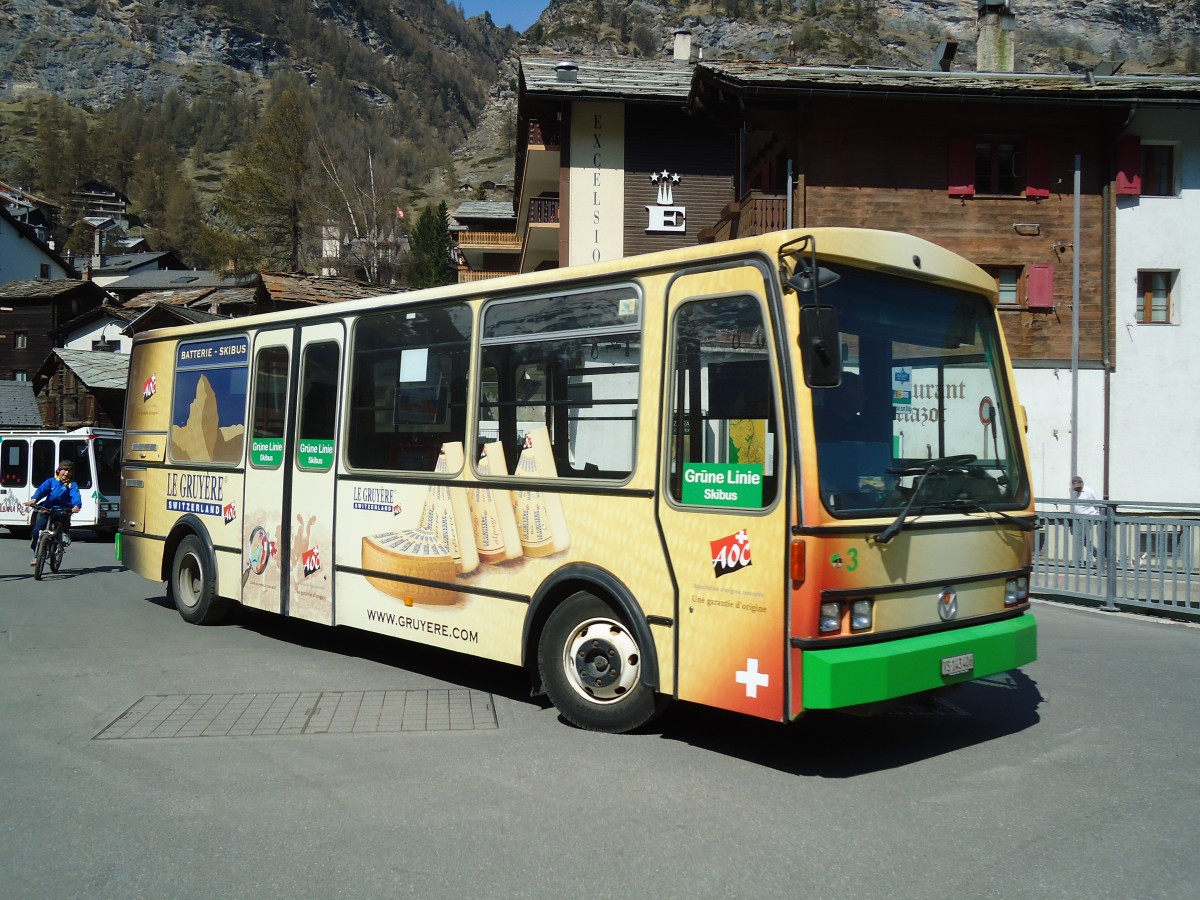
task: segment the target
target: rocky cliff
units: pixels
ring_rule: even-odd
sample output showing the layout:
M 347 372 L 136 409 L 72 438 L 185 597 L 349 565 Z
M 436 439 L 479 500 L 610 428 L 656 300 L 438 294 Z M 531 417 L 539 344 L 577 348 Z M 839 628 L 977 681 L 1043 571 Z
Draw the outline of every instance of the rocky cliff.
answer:
M 789 0 L 761 2 L 729 0 L 720 3 L 620 2 L 601 0 L 553 0 L 534 30 L 549 51 L 571 53 L 669 52 L 675 28 L 687 28 L 707 58 L 777 59 L 792 58 L 803 64 L 830 65 L 866 64 L 902 68 L 928 68 L 933 51 L 943 38 L 960 42 L 954 68 L 974 68 L 978 0 Z M 1197 41 L 1200 36 L 1200 2 L 1175 0 L 1011 0 L 1017 51 L 1016 71 L 1043 72 L 1090 65 L 1105 59 L 1124 59 L 1125 71 L 1183 71 L 1188 63 L 1197 64 Z

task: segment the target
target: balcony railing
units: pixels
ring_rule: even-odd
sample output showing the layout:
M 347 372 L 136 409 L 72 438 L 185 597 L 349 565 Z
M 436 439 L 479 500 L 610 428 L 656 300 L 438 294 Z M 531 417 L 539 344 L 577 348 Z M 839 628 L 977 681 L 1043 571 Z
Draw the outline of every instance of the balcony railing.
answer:
M 457 243 L 461 249 L 501 251 L 519 251 L 521 246 L 520 236 L 513 232 L 505 232 L 470 230 L 458 233 Z
M 463 267 L 460 267 L 458 271 L 458 283 L 470 283 L 483 281 L 515 274 L 515 271 L 478 271 Z
M 531 199 L 528 222 L 530 225 L 537 224 L 559 224 L 560 201 L 559 197 L 539 197 Z
M 787 228 L 787 198 L 785 194 L 768 194 L 758 191 L 750 191 L 741 200 L 725 205 L 716 224 L 702 231 L 699 238 L 702 243 L 723 241 L 759 235 Z
M 557 147 L 561 146 L 560 127 L 558 121 L 548 121 L 544 122 L 538 119 L 530 119 L 528 123 L 528 142 L 529 146 Z

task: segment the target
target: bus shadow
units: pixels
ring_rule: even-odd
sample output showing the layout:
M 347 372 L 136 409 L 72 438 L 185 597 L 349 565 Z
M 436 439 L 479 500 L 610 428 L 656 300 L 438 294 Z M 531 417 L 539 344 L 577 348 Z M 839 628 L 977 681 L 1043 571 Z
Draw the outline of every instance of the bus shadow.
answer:
M 793 724 L 781 724 L 683 702 L 672 703 L 662 716 L 638 731 L 644 735 L 652 735 L 795 775 L 839 779 L 898 768 L 1015 734 L 1038 723 L 1042 696 L 1036 682 L 1018 670 L 965 684 L 953 694 L 868 716 L 812 711 Z M 368 660 L 437 681 L 494 695 L 538 709 L 553 709 L 546 697 L 532 697 L 528 675 L 518 667 L 352 628 L 336 628 L 237 606 L 227 621 L 218 627 L 240 627 L 265 637 L 317 651 Z M 173 613 L 174 605 L 162 595 L 145 600 Z
M 76 569 L 64 569 L 55 575 L 43 575 L 44 579 L 57 578 L 70 578 L 89 575 L 121 573 L 127 571 L 123 565 L 117 564 L 107 564 L 105 565 Z
M 788 726 L 680 703 L 660 722 L 662 737 L 795 775 L 836 779 L 849 778 L 905 766 L 1023 731 L 1041 721 L 1038 710 L 1043 698 L 1036 682 L 1019 670 L 968 683 L 951 695 L 867 716 L 821 711 L 812 712 Z
M 80 576 L 102 574 L 109 574 L 126 571 L 122 565 L 105 565 L 81 569 L 63 569 L 56 573 L 47 571 L 43 573 L 42 581 L 48 583 L 69 580 Z M 34 570 L 32 566 L 24 570 L 0 576 L 0 583 L 29 580 L 34 580 Z
M 280 616 L 246 607 L 235 607 L 227 621 L 217 627 L 240 627 L 273 640 L 282 641 L 313 650 L 362 659 L 421 675 L 437 681 L 496 695 L 543 708 L 551 706 L 544 698 L 531 698 L 529 679 L 519 667 L 357 629 L 346 627 L 331 628 L 325 625 Z M 147 600 L 175 612 L 174 604 L 163 596 Z

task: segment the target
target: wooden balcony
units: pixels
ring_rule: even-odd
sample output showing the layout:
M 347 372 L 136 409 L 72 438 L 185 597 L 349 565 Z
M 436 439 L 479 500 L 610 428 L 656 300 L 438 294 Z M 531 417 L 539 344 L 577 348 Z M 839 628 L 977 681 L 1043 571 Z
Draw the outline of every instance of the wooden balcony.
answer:
M 457 242 L 460 249 L 494 252 L 519 252 L 521 248 L 521 238 L 514 232 L 472 230 L 458 232 Z
M 465 267 L 458 268 L 458 283 L 473 283 L 512 275 L 516 274 L 514 270 L 506 271 L 476 271 Z
M 705 229 L 699 235 L 699 241 L 703 244 L 759 235 L 787 228 L 787 198 L 785 194 L 768 194 L 758 191 L 750 191 L 741 200 L 725 205 L 716 224 Z

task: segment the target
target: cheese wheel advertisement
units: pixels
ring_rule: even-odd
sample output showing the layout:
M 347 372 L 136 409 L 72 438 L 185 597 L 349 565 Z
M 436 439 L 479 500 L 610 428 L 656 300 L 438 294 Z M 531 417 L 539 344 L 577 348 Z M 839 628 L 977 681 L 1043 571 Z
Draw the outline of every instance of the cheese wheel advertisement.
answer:
M 513 662 L 519 655 L 517 640 L 528 605 L 496 597 L 508 593 L 518 596 L 532 592 L 549 573 L 572 559 L 571 500 L 535 489 L 524 490 L 516 483 L 450 481 L 466 468 L 465 449 L 459 441 L 443 444 L 433 473 L 447 476 L 446 482 L 429 484 L 355 485 L 339 492 L 339 558 L 359 559 L 361 575 L 343 573 L 337 590 L 338 622 Z M 547 430 L 539 427 L 529 432 L 511 458 L 500 442 L 485 443 L 476 464 L 477 472 L 509 474 L 509 459 L 515 458 L 515 479 L 548 480 L 557 476 Z

